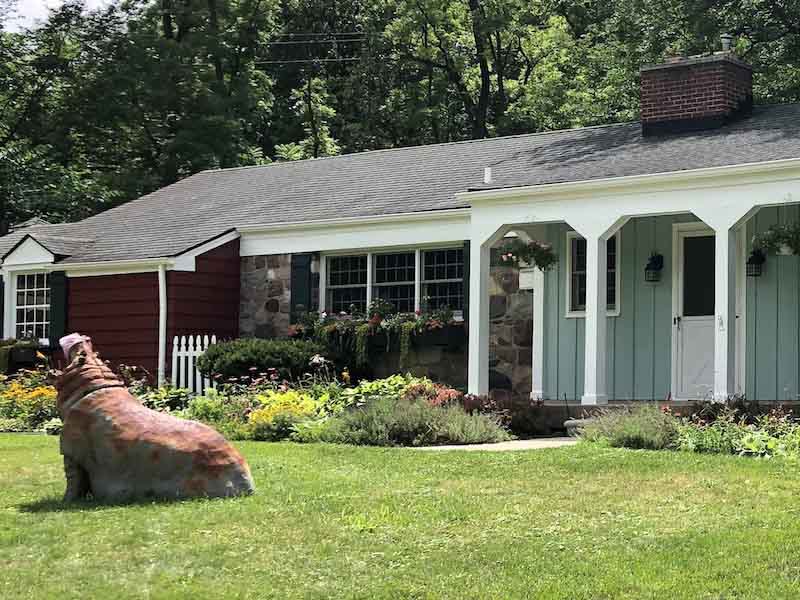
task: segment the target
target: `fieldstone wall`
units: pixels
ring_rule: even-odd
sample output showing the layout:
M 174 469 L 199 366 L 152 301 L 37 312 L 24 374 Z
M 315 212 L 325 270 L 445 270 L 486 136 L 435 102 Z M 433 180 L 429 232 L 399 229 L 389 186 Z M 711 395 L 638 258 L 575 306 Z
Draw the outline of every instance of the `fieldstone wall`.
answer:
M 398 350 L 383 351 L 370 358 L 370 366 L 374 377 L 379 378 L 387 377 L 400 372 L 409 372 L 417 376 L 427 377 L 436 382 L 441 382 L 455 388 L 465 390 L 467 386 L 467 346 L 452 348 L 445 346 L 428 346 L 416 348 L 412 346 L 406 359 L 404 368 L 400 369 L 400 354 Z
M 239 335 L 244 337 L 274 338 L 287 336 L 291 317 L 291 254 L 280 254 L 276 255 L 241 257 L 241 298 L 239 328 Z M 319 285 L 312 288 L 312 306 L 308 307 L 309 311 L 316 310 L 319 304 Z M 311 264 L 312 276 L 319 276 L 319 256 L 315 255 Z
M 290 298 L 291 254 L 241 257 L 241 296 L 239 330 L 240 336 L 266 338 L 283 337 L 287 335 L 290 322 Z
M 502 390 L 510 393 L 514 400 L 528 401 L 532 387 L 533 291 L 519 289 L 519 269 L 512 267 L 495 266 L 490 269 L 489 299 L 490 329 L 489 385 L 493 393 Z

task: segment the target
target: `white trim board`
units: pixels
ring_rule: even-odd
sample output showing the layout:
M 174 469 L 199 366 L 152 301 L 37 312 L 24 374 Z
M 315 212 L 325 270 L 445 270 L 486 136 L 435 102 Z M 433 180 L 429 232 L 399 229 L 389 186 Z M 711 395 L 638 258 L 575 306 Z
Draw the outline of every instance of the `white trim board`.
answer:
M 288 225 L 281 227 L 257 228 L 242 228 L 240 256 L 253 256 L 310 252 L 328 252 L 382 250 L 390 251 L 395 248 L 416 248 L 428 245 L 459 244 L 471 237 L 469 211 L 460 211 L 437 213 L 421 213 L 425 218 L 419 216 L 376 220 L 367 218 L 357 221 L 349 220 Z

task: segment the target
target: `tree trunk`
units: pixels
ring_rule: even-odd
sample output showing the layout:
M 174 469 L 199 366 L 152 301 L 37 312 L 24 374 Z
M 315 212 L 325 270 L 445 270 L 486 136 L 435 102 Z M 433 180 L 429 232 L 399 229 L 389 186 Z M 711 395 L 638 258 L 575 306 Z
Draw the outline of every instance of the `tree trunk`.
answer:
M 472 139 L 479 139 L 488 137 L 487 118 L 490 97 L 491 81 L 491 76 L 487 54 L 486 36 L 483 30 L 483 21 L 481 15 L 481 9 L 480 0 L 468 0 L 472 18 L 472 28 L 476 52 L 476 57 L 479 66 L 481 83 L 478 100 L 474 108 Z

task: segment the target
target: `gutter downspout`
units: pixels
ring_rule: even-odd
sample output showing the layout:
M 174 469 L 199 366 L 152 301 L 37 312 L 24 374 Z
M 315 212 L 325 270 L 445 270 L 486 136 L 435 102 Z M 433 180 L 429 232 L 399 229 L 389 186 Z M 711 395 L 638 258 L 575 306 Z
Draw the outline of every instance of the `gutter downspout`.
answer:
M 158 385 L 163 387 L 166 377 L 166 355 L 167 333 L 167 288 L 166 265 L 161 263 L 158 267 L 159 309 L 158 334 Z

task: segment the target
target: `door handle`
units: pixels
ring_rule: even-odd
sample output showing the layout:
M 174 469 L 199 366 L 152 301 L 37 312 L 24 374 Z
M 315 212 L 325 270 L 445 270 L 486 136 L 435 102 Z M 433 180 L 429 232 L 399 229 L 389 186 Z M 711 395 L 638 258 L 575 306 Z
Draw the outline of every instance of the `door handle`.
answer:
M 681 317 L 679 316 L 675 316 L 673 319 L 673 325 L 680 329 L 681 319 Z

